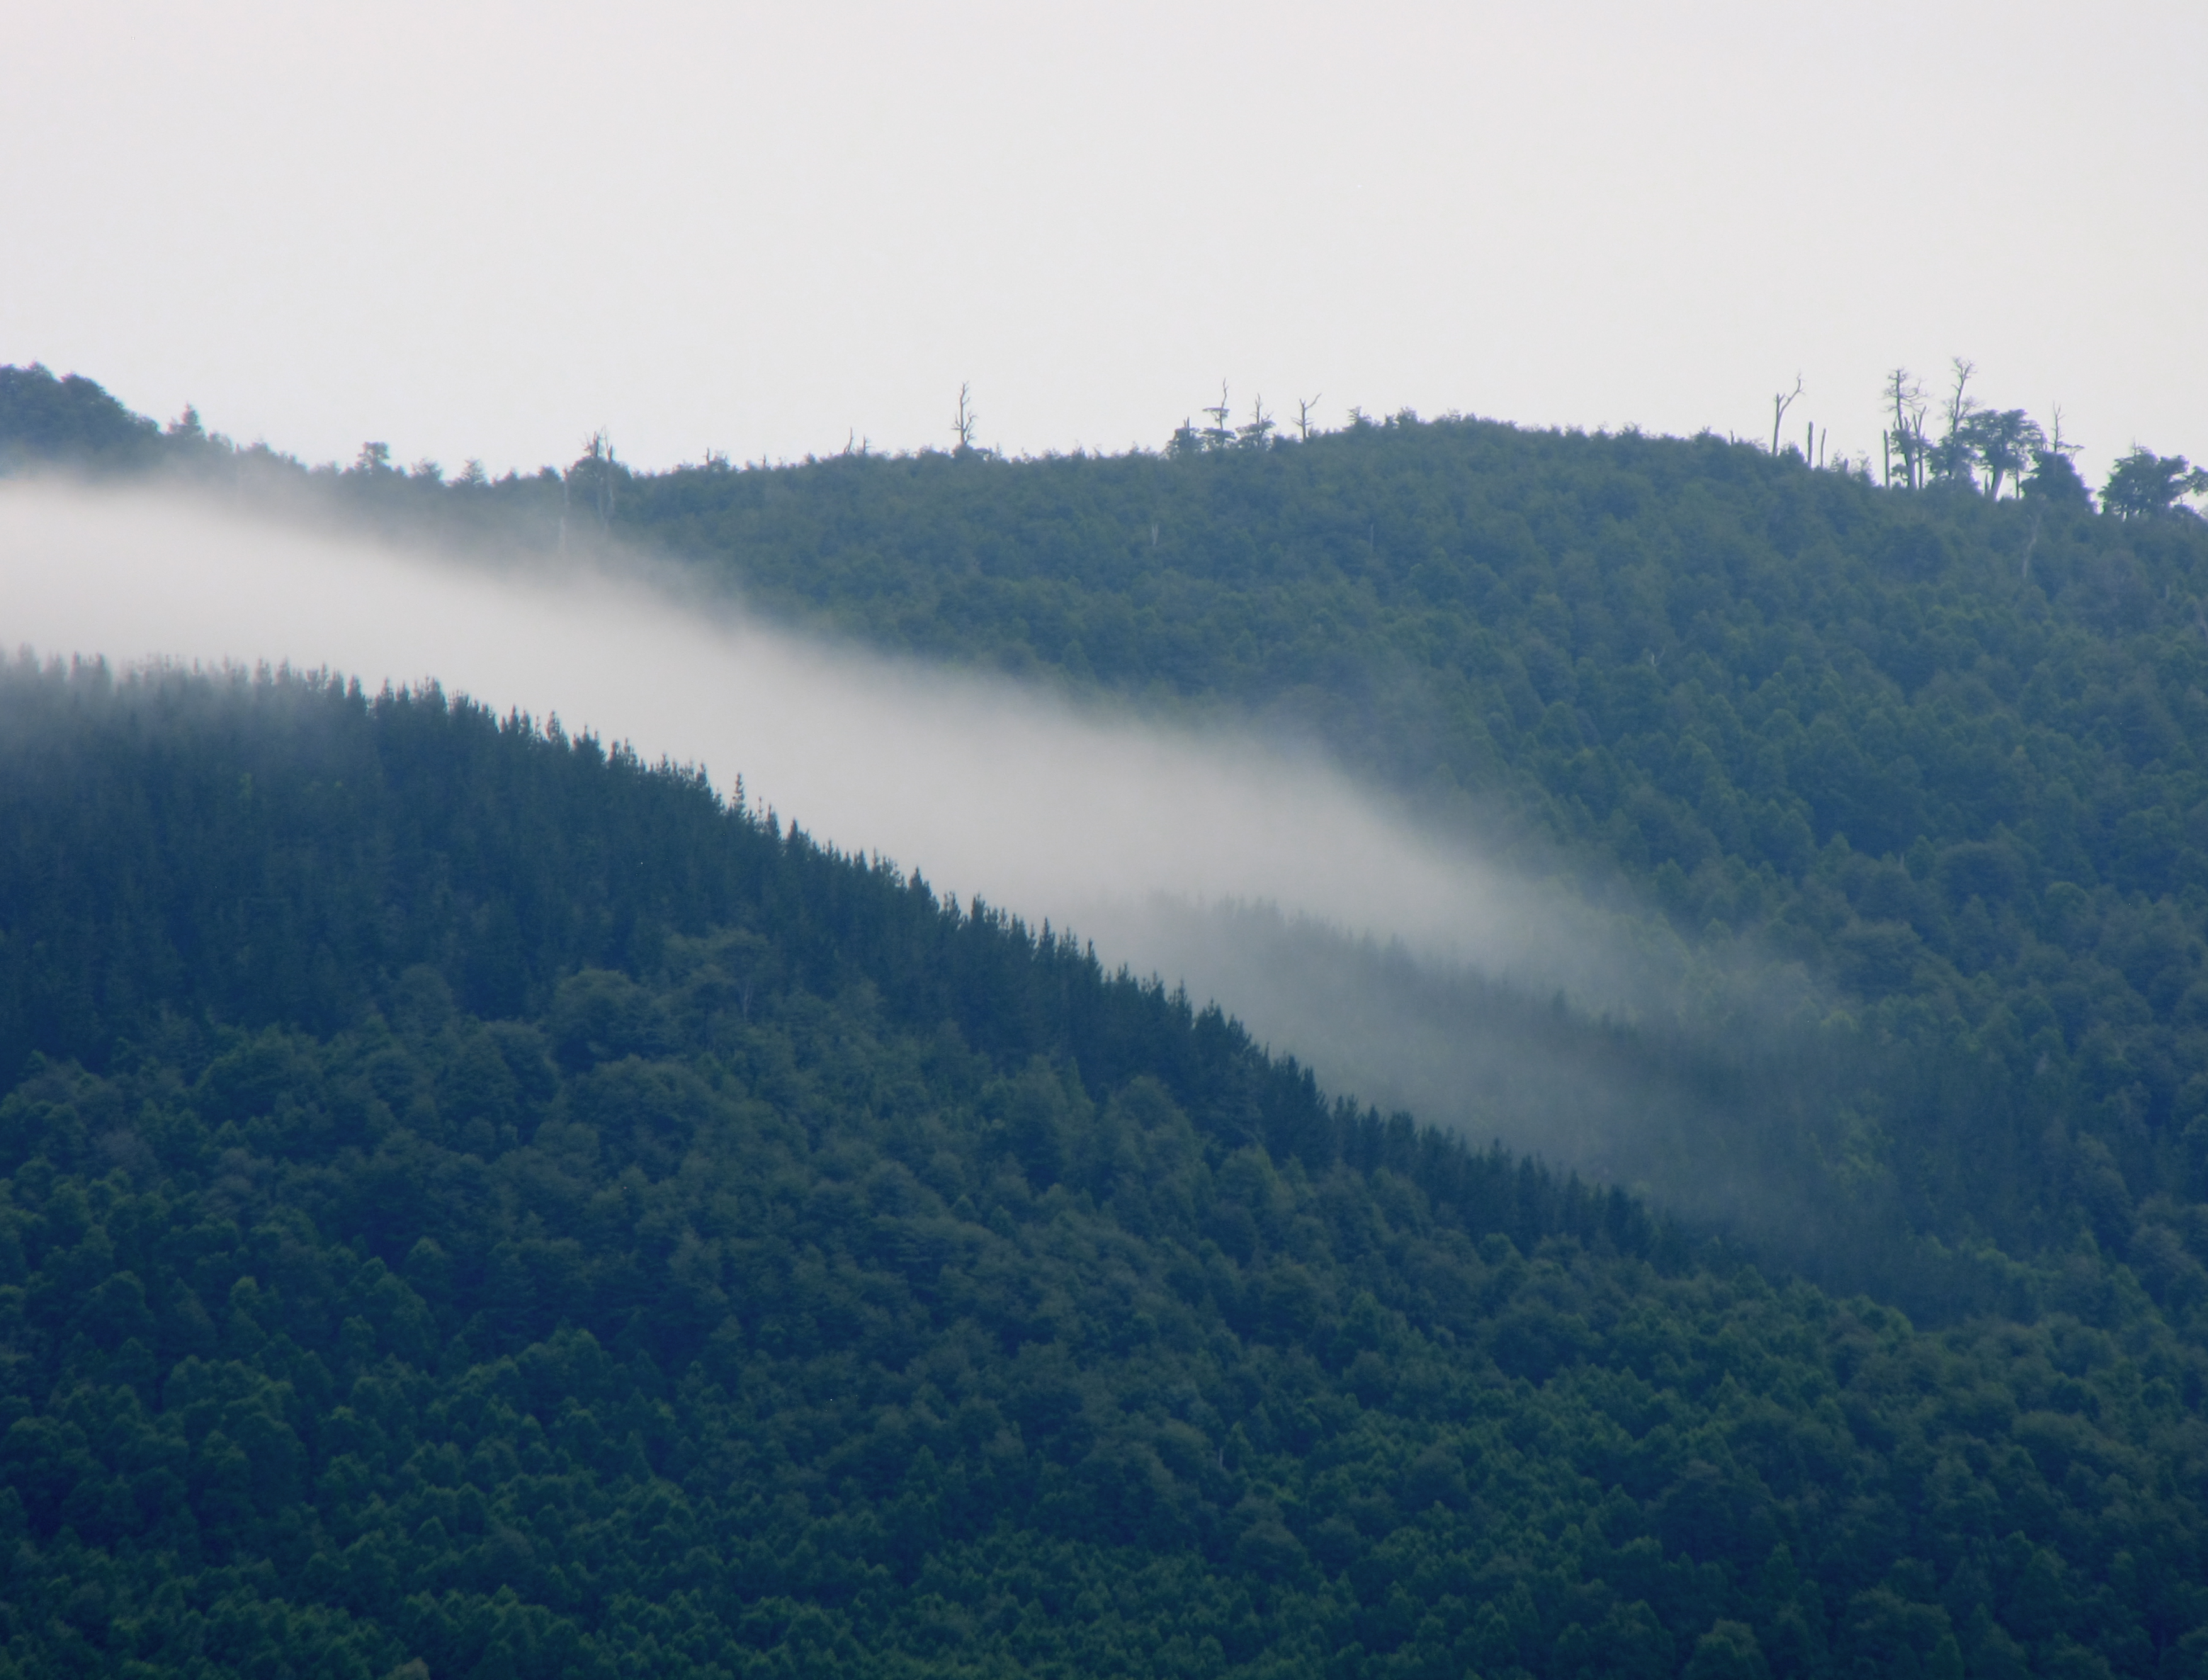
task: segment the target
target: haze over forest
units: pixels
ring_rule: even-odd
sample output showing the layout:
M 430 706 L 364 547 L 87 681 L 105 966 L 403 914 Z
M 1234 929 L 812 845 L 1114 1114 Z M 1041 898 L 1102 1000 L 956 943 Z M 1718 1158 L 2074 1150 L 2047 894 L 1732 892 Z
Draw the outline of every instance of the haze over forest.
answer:
M 28 652 L 0 677 L 0 1167 L 4 1659 L 22 1671 L 782 1672 L 831 1664 L 858 1672 L 2193 1675 L 2208 1653 L 2208 474 L 2137 445 L 2088 482 L 2053 416 L 1979 405 L 1962 366 L 1941 381 L 1894 375 L 1879 459 L 1839 459 L 1775 412 L 1761 441 L 1545 430 L 1448 414 L 1302 428 L 1227 402 L 1143 451 L 1010 459 L 978 447 L 633 471 L 603 439 L 536 475 L 397 465 L 381 444 L 328 468 L 130 414 L 91 381 L 0 369 L 0 622 Z

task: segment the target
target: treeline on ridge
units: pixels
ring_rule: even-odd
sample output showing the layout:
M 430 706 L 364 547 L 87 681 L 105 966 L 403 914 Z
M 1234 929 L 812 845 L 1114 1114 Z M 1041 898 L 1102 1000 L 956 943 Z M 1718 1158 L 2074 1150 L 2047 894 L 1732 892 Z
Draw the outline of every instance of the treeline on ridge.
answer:
M 1893 486 L 1724 440 L 1535 432 L 1478 420 L 1364 422 L 1294 441 L 1221 425 L 1162 453 L 1008 461 L 977 450 L 633 474 L 599 441 L 568 470 L 497 481 L 393 468 L 385 449 L 325 479 L 366 517 L 429 519 L 546 546 L 588 527 L 661 548 L 786 617 L 927 657 L 1045 676 L 1185 716 L 1230 711 L 1317 738 L 1506 855 L 1654 906 L 1690 945 L 1798 961 L 1839 1010 L 1820 1023 L 1819 1091 L 1741 1086 L 1737 1108 L 1773 1117 L 1761 1138 L 1734 1131 L 1772 1180 L 1860 1226 L 2038 1257 L 2087 1244 L 2181 1290 L 2184 1212 L 2208 1197 L 2208 789 L 2199 751 L 2208 721 L 2208 528 L 2175 501 L 2097 513 L 2056 438 L 1952 393 L 1935 436 L 1905 375 L 1887 393 L 1916 453 Z M 17 371 L 21 447 L 63 449 L 78 434 L 238 470 L 302 470 L 210 440 L 193 417 L 162 433 L 91 385 Z M 1929 1266 L 1920 1249 L 1878 1281 L 1890 1295 Z M 1919 1310 L 1942 1298 L 1944 1281 L 1908 1296 Z

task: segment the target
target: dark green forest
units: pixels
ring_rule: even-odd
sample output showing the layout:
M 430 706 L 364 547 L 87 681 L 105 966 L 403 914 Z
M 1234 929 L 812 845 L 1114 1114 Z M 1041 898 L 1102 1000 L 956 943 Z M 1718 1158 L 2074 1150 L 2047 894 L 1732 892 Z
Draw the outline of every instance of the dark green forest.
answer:
M 1809 1012 L 1713 1041 L 1709 1023 L 1596 1023 L 1467 984 L 1454 1005 L 1689 1090 L 1678 1146 L 1755 1160 L 1789 1196 L 1729 1225 L 1366 1109 L 1255 1046 L 1227 1015 L 719 801 L 698 777 L 423 693 L 367 696 L 327 680 L 12 670 L 0 741 L 0 1150 L 5 1156 L 7 1653 L 22 1671 L 757 1671 L 2025 1676 L 2208 1674 L 2201 1402 L 2208 1326 L 2208 538 L 2187 463 L 2135 448 L 2096 496 L 2023 417 L 1967 411 L 1906 435 L 1893 483 L 1724 440 L 1551 433 L 1405 415 L 1300 439 L 1184 429 L 1159 453 L 1007 460 L 978 450 L 633 473 L 603 444 L 534 477 L 394 467 L 380 444 L 340 471 L 131 417 L 88 381 L 0 375 L 0 456 L 320 494 L 365 521 L 539 550 L 607 541 L 656 549 L 788 622 L 1188 717 L 1234 717 L 1316 741 L 1503 858 L 1660 919 L 1689 951 L 1802 975 Z
M 1895 1311 L 1767 1276 L 1625 1198 L 1325 1097 L 1224 1018 L 888 869 L 831 855 L 671 769 L 423 693 L 368 696 L 324 680 L 113 675 L 15 665 L 0 687 L 0 1022 L 25 1064 L 0 1109 L 5 1654 L 21 1673 L 555 1673 L 2181 1674 L 2208 1660 L 2200 1339 L 2121 1269 L 2073 1258 L 2032 1317 L 1918 1330 Z
M 2029 1252 L 2091 1239 L 2121 1250 L 2142 1211 L 2208 1193 L 2208 988 L 2201 986 L 2208 878 L 2208 526 L 2181 508 L 2129 519 L 2093 510 L 2082 491 L 1993 500 L 1959 483 L 1903 492 L 1727 441 L 1526 432 L 1488 422 L 1399 420 L 1267 449 L 1026 463 L 947 456 L 834 459 L 781 472 L 687 469 L 625 485 L 620 518 L 789 615 L 931 657 L 1058 674 L 1177 708 L 1223 706 L 1309 734 L 1511 855 L 1629 887 L 1691 941 L 1792 958 L 1840 994 L 1865 1056 L 1897 1070 L 1856 1090 L 1829 1150 L 1835 1176 L 1902 1199 L 1917 1224 Z

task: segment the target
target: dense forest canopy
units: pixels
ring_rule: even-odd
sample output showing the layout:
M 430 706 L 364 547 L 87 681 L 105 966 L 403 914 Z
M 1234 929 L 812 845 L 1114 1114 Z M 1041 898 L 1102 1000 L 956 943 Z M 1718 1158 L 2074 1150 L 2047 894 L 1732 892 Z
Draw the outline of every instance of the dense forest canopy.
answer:
M 1403 420 L 1270 448 L 1097 460 L 837 459 L 780 472 L 687 470 L 625 485 L 620 519 L 737 578 L 756 599 L 887 645 L 1283 720 L 1521 851 L 1563 848 L 1593 873 L 1623 872 L 1690 939 L 1748 938 L 1852 992 L 1866 1039 L 1899 1046 L 1917 1078 L 1859 1095 L 1849 1153 L 1860 1176 L 1947 1202 L 1921 1216 L 2026 1246 L 2070 1241 L 2080 1226 L 2121 1246 L 2137 1209 L 2163 1196 L 2196 1199 L 2208 1161 L 2208 991 L 2199 989 L 2208 873 L 2208 791 L 2199 753 L 2208 721 L 2208 526 L 2180 510 L 2156 519 L 2097 513 L 2079 497 L 1990 497 L 1953 482 L 1904 492 L 1721 441 L 1534 434 L 1482 422 Z
M 1329 1099 L 1212 1011 L 721 806 L 696 778 L 421 695 L 17 669 L 8 681 L 0 1071 L 16 1228 L 8 1442 L 17 1664 L 394 1665 L 486 1674 L 650 1660 L 733 1673 L 815 1665 L 1215 1672 L 2187 1674 L 2205 1671 L 2200 1409 L 2208 1299 L 2208 549 L 2192 467 L 2134 449 L 2094 500 L 2059 435 L 1971 404 L 1962 369 L 1941 413 L 1901 375 L 1880 474 L 1723 440 L 1587 435 L 1405 416 L 1295 438 L 1219 413 L 1158 453 L 1006 461 L 980 450 L 632 473 L 604 443 L 535 478 L 395 468 L 380 445 L 341 472 L 136 420 L 89 383 L 16 369 L 0 381 L 0 452 L 86 467 L 317 484 L 364 518 L 538 547 L 609 539 L 654 547 L 786 619 L 937 660 L 1014 671 L 1184 716 L 1232 712 L 1311 736 L 1498 851 L 1652 911 L 1713 959 L 1798 963 L 1820 1004 L 1712 1059 L 1707 1040 L 1585 1021 L 1472 987 L 1453 1004 L 1687 1091 L 1664 1147 L 1751 1159 L 1785 1195 L 1727 1231 Z
M 2208 528 L 2178 498 L 2191 469 L 2163 460 L 2166 498 L 2096 512 L 2059 435 L 1975 406 L 1962 368 L 1934 423 L 1905 374 L 1888 383 L 1903 468 L 1894 485 L 1727 441 L 1537 433 L 1477 420 L 1394 418 L 1293 441 L 1252 425 L 1184 430 L 1161 454 L 1006 461 L 977 450 L 632 474 L 599 437 L 568 471 L 497 481 L 393 468 L 380 445 L 326 483 L 367 516 L 531 533 L 541 543 L 596 531 L 656 545 L 783 615 L 922 657 L 1028 673 L 1187 713 L 1227 708 L 1311 735 L 1503 852 L 1613 884 L 1659 909 L 1685 939 L 1798 962 L 1846 1001 L 1821 1034 L 1853 1052 L 1815 1063 L 1821 1103 L 1741 1072 L 1723 1094 L 1728 1150 L 1763 1154 L 1768 1176 L 1810 1200 L 1957 1244 L 2044 1255 L 2085 1238 L 2117 1254 L 2208 1192 L 2208 787 L 2199 755 L 2208 718 Z M 174 463 L 266 474 L 278 458 L 228 450 L 190 418 L 165 434 Z M 116 412 L 75 430 L 116 432 L 129 419 L 95 387 L 19 373 L 12 387 Z M 31 439 L 46 409 L 17 404 L 11 436 Z
M 693 776 L 420 693 L 370 697 L 323 679 L 133 676 L 15 665 L 0 680 L 0 1029 L 31 1053 L 0 1106 L 0 1658 L 21 1673 L 494 1675 L 1071 1672 L 1578 1675 L 2190 1673 L 2208 1656 L 2200 1339 L 2121 1269 L 2072 1255 L 2030 1316 L 1920 1331 L 1893 1311 L 1782 1282 L 1669 1228 L 1628 1199 L 1324 1097 L 1212 1012 L 720 802 Z

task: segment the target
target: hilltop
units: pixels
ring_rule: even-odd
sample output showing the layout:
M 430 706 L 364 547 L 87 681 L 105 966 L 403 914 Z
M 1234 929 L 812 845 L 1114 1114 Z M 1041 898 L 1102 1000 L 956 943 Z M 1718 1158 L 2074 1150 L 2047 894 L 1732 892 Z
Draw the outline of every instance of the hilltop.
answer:
M 1235 716 L 1312 737 L 1497 855 L 1654 913 L 1715 963 L 1796 963 L 1823 1001 L 1816 1019 L 1749 1027 L 1713 1063 L 1706 1029 L 1674 1041 L 1657 1021 L 1623 1060 L 1668 1080 L 1663 1119 L 1615 1164 L 1648 1188 L 1698 1181 L 1722 1158 L 1776 1189 L 1756 1234 L 1827 1276 L 1937 1316 L 2015 1304 L 2013 1273 L 1974 1254 L 2057 1265 L 2080 1245 L 2136 1267 L 2158 1298 L 2190 1301 L 2199 1255 L 2186 1233 L 2208 1190 L 2208 527 L 2186 507 L 2187 464 L 2134 449 L 2095 504 L 2061 449 L 2019 415 L 1965 415 L 1944 439 L 1916 433 L 1898 486 L 1723 440 L 1534 432 L 1485 420 L 1398 417 L 1297 440 L 1183 431 L 1162 453 L 1010 461 L 975 450 L 633 473 L 600 441 L 568 468 L 504 478 L 393 467 L 381 445 L 342 471 L 231 447 L 189 416 L 162 432 L 85 381 L 11 370 L 0 431 L 18 452 L 140 471 L 153 449 L 168 471 L 311 483 L 361 518 L 545 547 L 597 537 L 648 546 L 782 618 L 928 660 L 1010 671 L 1183 717 Z M 1599 1023 L 1584 1023 L 1574 1050 L 1583 1061 L 1621 1054 Z M 1466 1005 L 1448 991 L 1398 999 L 1441 1017 Z

